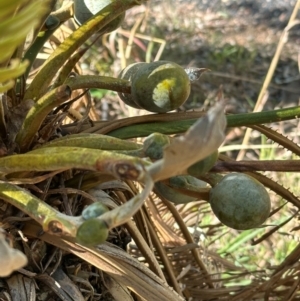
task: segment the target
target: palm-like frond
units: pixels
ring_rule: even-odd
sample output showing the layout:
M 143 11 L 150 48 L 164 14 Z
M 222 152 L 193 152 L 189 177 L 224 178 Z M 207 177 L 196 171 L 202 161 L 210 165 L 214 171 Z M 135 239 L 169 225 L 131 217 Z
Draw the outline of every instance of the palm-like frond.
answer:
M 1 34 L 0 39 L 0 92 L 5 92 L 14 86 L 14 79 L 18 77 L 24 73 L 28 64 L 26 61 L 23 62 L 19 59 L 10 60 L 14 52 L 25 40 L 30 31 L 38 25 L 42 15 L 46 10 L 48 1 L 40 1 L 18 0 L 11 1 L 7 0 L 3 0 L 0 4 L 0 30 Z

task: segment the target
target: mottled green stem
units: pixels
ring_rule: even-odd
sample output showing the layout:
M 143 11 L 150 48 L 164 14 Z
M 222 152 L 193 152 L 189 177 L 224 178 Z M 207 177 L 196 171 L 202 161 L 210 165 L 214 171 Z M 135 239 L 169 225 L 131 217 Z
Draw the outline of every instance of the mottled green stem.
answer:
M 40 148 L 25 154 L 8 156 L 0 158 L 0 172 L 6 174 L 15 172 L 30 171 L 50 171 L 75 168 L 80 169 L 106 172 L 107 174 L 111 174 L 118 178 L 128 178 L 135 174 L 135 166 L 145 166 L 148 163 L 140 159 L 113 152 L 85 148 L 67 147 L 52 147 L 50 148 Z
M 130 8 L 141 3 L 141 1 L 135 0 L 117 0 L 110 3 L 110 4 L 100 11 L 91 19 L 81 26 L 59 45 L 46 61 L 38 73 L 33 80 L 25 95 L 25 99 L 30 99 L 37 100 L 40 96 L 44 94 L 53 79 L 59 70 L 63 65 L 82 44 L 97 32 L 119 15 Z
M 137 150 L 141 148 L 141 145 L 131 141 L 124 140 L 109 136 L 98 134 L 81 133 L 79 134 L 75 134 L 69 135 L 56 139 L 44 144 L 41 148 L 50 147 L 56 147 L 60 146 L 71 147 L 79 147 L 103 150 L 118 150 L 122 151 L 131 150 Z
M 30 63 L 26 71 L 25 76 L 26 80 L 31 69 L 32 65 L 36 59 L 37 55 L 41 49 L 44 45 L 57 29 L 58 27 L 66 21 L 71 18 L 72 6 L 72 2 L 70 2 L 65 5 L 56 11 L 51 13 L 49 16 L 47 13 L 47 17 L 42 27 L 37 30 L 36 29 L 34 34 L 36 37 L 32 45 L 28 49 L 25 54 L 23 60 L 29 60 Z M 52 4 L 50 6 L 52 11 L 55 4 L 56 0 L 51 0 Z
M 69 98 L 71 94 L 71 90 L 69 86 L 63 85 L 50 91 L 36 102 L 36 103 L 29 111 L 16 138 L 16 142 L 17 142 L 22 152 L 27 151 L 30 147 L 34 137 L 38 131 L 42 123 L 46 117 L 51 111 L 52 109 L 61 104 Z
M 106 238 L 109 230 L 126 222 L 138 211 L 151 192 L 153 187 L 153 182 L 150 176 L 145 171 L 142 165 L 132 166 L 131 173 L 122 176 L 127 176 L 131 179 L 144 183 L 145 187 L 141 193 L 135 196 L 123 205 L 116 208 L 101 215 L 97 219 L 86 220 L 81 217 L 68 216 L 57 211 L 24 189 L 6 182 L 0 181 L 0 198 L 18 208 L 23 212 L 27 214 L 42 225 L 44 231 L 60 236 L 68 236 L 75 237 L 80 241 L 91 244 L 96 245 L 103 242 Z M 89 236 L 81 238 L 82 235 Z M 127 162 L 127 169 L 130 165 Z M 94 229 L 89 229 L 90 225 Z M 135 173 L 132 172 L 134 168 Z M 98 227 L 100 223 L 101 228 Z
M 40 224 L 41 224 L 44 230 L 58 235 L 69 235 L 75 237 L 76 235 L 77 229 L 81 222 L 81 217 L 69 217 L 57 211 L 53 208 L 38 198 L 33 195 L 28 191 L 15 185 L 0 181 L 0 198 L 5 201 L 11 204 L 30 216 Z

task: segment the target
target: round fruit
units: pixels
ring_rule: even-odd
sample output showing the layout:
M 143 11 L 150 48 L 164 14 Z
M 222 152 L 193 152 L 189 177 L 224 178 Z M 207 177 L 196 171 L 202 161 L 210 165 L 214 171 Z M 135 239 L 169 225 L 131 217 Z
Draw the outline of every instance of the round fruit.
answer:
M 148 63 L 139 62 L 138 63 L 134 63 L 129 65 L 121 71 L 118 77 L 126 80 L 131 81 L 132 76 L 136 73 L 139 68 Z M 124 93 L 119 92 L 118 94 L 121 100 L 123 100 L 125 104 L 138 109 L 141 109 L 142 107 L 135 103 L 134 98 L 133 100 L 132 94 Z
M 190 93 L 190 81 L 187 74 L 183 68 L 175 63 L 166 61 L 156 61 L 142 66 L 139 68 L 132 78 L 131 94 L 136 104 L 140 105 L 144 109 L 152 112 L 163 113 L 176 109 L 182 105 L 187 99 Z
M 109 231 L 107 226 L 104 221 L 101 220 L 96 218 L 92 218 L 83 222 L 80 226 L 77 231 L 76 238 L 77 242 L 83 245 L 90 246 L 94 246 L 102 243 L 107 239 Z
M 105 205 L 100 202 L 95 202 L 86 207 L 82 212 L 82 218 L 85 220 L 92 219 L 90 218 L 95 218 L 103 214 L 104 213 L 109 211 L 109 210 Z
M 263 185 L 255 179 L 245 174 L 239 173 L 232 173 L 223 177 L 218 184 L 213 187 L 210 192 L 209 201 L 212 209 L 214 213 L 222 223 L 229 227 L 240 230 L 244 230 L 254 228 L 260 226 L 269 217 L 271 206 L 270 198 L 268 193 Z
M 157 160 L 162 158 L 163 156 L 163 151 L 165 146 L 169 144 L 170 144 L 170 140 L 169 136 L 159 133 L 152 133 L 152 134 L 145 138 L 143 145 L 143 150 L 146 156 L 150 158 L 150 159 Z

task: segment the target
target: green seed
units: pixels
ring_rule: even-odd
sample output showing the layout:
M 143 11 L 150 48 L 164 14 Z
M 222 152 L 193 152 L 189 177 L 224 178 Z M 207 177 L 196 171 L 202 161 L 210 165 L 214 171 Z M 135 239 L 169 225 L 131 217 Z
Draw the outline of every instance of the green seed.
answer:
M 223 179 L 215 186 L 210 190 L 209 202 L 214 213 L 222 223 L 229 227 L 240 230 L 244 230 L 254 228 L 263 224 L 270 214 L 271 204 L 269 195 L 264 186 L 257 180 L 245 174 L 239 173 L 232 173 L 223 177 Z
M 100 202 L 96 202 L 86 207 L 82 212 L 82 218 L 85 220 L 92 219 L 90 218 L 95 218 L 110 210 L 106 206 Z
M 77 242 L 83 245 L 90 246 L 95 246 L 102 243 L 107 239 L 109 231 L 107 225 L 101 220 L 95 218 L 91 218 L 83 222 L 77 231 L 76 238 Z

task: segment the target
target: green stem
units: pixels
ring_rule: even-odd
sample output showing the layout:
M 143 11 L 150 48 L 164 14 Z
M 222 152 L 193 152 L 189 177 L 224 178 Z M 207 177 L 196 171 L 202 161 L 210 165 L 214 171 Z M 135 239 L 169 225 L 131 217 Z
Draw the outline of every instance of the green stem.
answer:
M 113 91 L 125 93 L 131 93 L 131 82 L 123 79 L 103 76 L 87 75 L 83 75 L 85 76 L 80 76 L 72 77 L 68 78 L 65 82 L 66 85 L 70 86 L 72 90 L 80 89 L 93 88 L 112 90 Z
M 137 137 L 144 137 L 149 135 L 154 132 L 157 132 L 165 134 L 175 134 L 185 132 L 191 125 L 195 123 L 197 119 L 191 119 L 187 120 L 172 121 L 162 122 L 158 122 L 139 124 L 128 126 L 111 131 L 106 134 L 123 139 L 127 139 Z M 269 111 L 260 112 L 254 113 L 250 113 L 231 115 L 226 115 L 227 121 L 227 127 L 236 127 L 269 123 L 278 122 L 286 120 L 297 119 L 300 114 L 300 106 L 295 107 Z
M 79 61 L 82 57 L 87 51 L 90 47 L 85 47 L 85 48 L 80 50 L 71 57 L 69 59 L 66 63 L 61 69 L 53 85 L 54 88 L 58 86 L 63 84 L 68 77 L 72 71 L 74 67 Z M 96 38 L 94 42 L 98 40 Z
M 37 55 L 46 42 L 52 35 L 57 29 L 60 25 L 72 17 L 71 12 L 72 14 L 72 2 L 65 5 L 59 9 L 53 12 L 49 15 L 45 16 L 45 22 L 41 22 L 42 28 L 35 30 L 36 37 L 33 43 L 26 52 L 24 56 L 23 60 L 29 60 L 30 62 L 25 74 L 25 80 L 28 76 L 31 68 L 35 60 Z M 51 3 L 48 4 L 48 6 L 52 11 L 55 5 L 56 0 L 51 0 Z
M 100 30 L 106 25 L 119 15 L 128 9 L 136 5 L 141 3 L 141 1 L 135 0 L 117 0 L 110 3 L 110 4 L 100 11 L 92 18 L 80 27 L 61 43 L 47 60 L 33 80 L 25 95 L 25 99 L 29 98 L 35 100 L 45 93 L 50 83 L 63 65 L 82 44 L 94 34 Z
M 21 128 L 17 135 L 16 140 L 19 146 L 21 151 L 24 152 L 29 149 L 34 137 L 38 131 L 42 123 L 46 117 L 51 111 L 52 109 L 61 104 L 69 98 L 71 94 L 71 90 L 69 86 L 63 85 L 50 91 L 37 101 L 35 105 L 31 108 L 26 116 Z
M 296 106 L 296 107 L 267 111 L 252 113 L 248 113 L 232 115 L 227 115 L 227 127 L 235 127 L 251 125 L 270 123 L 283 121 L 286 120 L 297 119 L 300 114 L 300 106 Z

